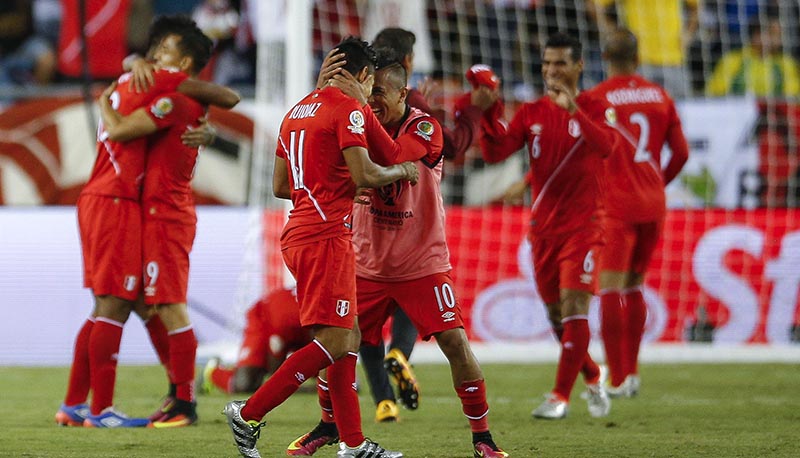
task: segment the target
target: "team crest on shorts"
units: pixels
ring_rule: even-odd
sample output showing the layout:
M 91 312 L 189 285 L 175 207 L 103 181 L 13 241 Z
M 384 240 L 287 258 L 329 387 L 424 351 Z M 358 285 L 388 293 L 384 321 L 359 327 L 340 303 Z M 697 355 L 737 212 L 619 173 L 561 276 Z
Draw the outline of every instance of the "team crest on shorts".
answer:
M 337 303 L 336 308 L 336 312 L 340 317 L 344 317 L 349 314 L 350 308 L 350 301 L 346 300 L 338 300 Z
M 578 138 L 581 134 L 581 130 L 580 125 L 578 121 L 574 119 L 570 119 L 568 123 L 568 131 L 570 135 L 574 138 Z

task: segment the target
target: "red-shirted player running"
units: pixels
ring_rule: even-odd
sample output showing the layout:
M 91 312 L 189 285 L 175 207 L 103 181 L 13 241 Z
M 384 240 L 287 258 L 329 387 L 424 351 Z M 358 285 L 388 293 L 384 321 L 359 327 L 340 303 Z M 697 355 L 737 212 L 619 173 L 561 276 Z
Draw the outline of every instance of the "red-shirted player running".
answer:
M 246 457 L 260 457 L 256 444 L 264 416 L 288 398 L 307 379 L 327 368 L 329 389 L 334 410 L 346 413 L 335 418 L 341 439 L 339 457 L 373 456 L 377 458 L 401 457 L 403 453 L 387 451 L 363 436 L 357 393 L 354 388 L 359 335 L 357 321 L 355 258 L 351 237 L 353 202 L 357 187 L 381 187 L 400 180 L 417 181 L 419 171 L 411 162 L 388 167 L 378 166 L 369 159 L 365 134 L 365 115 L 360 104 L 337 88 L 329 86 L 310 93 L 287 113 L 281 125 L 274 169 L 273 188 L 276 197 L 291 198 L 294 205 L 281 237 L 283 260 L 296 279 L 301 324 L 312 329 L 314 340 L 291 355 L 269 379 L 246 401 L 231 401 L 224 409 L 239 452 Z M 374 53 L 369 45 L 356 38 L 348 38 L 337 46 L 347 61 L 345 68 L 362 81 L 372 77 L 374 70 Z
M 590 334 L 588 319 L 589 302 L 596 288 L 597 274 L 595 257 L 602 244 L 602 205 L 603 159 L 612 149 L 615 133 L 606 123 L 614 123 L 614 111 L 608 104 L 591 93 L 578 91 L 578 83 L 583 66 L 580 41 L 564 34 L 555 34 L 548 38 L 542 57 L 542 73 L 547 89 L 547 96 L 522 106 L 508 126 L 496 119 L 485 119 L 481 144 L 484 158 L 489 162 L 501 161 L 526 145 L 531 165 L 530 173 L 533 196 L 529 234 L 538 290 L 548 309 L 550 320 L 561 342 L 561 354 L 554 388 L 545 401 L 531 413 L 534 417 L 555 419 L 566 417 L 571 392 L 578 374 L 583 366 L 589 395 L 587 399 L 590 414 L 597 417 L 608 415 L 610 403 L 600 380 L 600 368 L 589 359 L 588 352 Z M 489 109 L 488 114 L 498 113 Z
M 102 123 L 98 131 L 98 155 L 90 179 L 82 191 L 78 204 L 78 219 L 83 252 L 85 286 L 92 289 L 95 299 L 95 306 L 91 316 L 84 324 L 77 335 L 66 398 L 56 415 L 57 423 L 64 425 L 103 427 L 135 427 L 148 425 L 149 419 L 130 418 L 112 409 L 117 361 L 123 326 L 142 292 L 142 224 L 140 200 L 147 146 L 145 138 L 125 143 L 112 141 Z M 235 93 L 214 85 L 186 79 L 186 74 L 161 69 L 153 75 L 153 85 L 148 91 L 138 92 L 128 83 L 132 77 L 130 72 L 120 76 L 117 90 L 110 101 L 121 114 L 126 115 L 150 103 L 159 95 L 178 90 L 210 103 L 232 106 L 239 100 Z M 149 318 L 147 326 L 162 362 L 168 363 L 167 332 L 160 319 Z M 157 45 L 172 25 L 169 18 L 161 18 L 155 22 L 151 31 L 151 41 Z M 85 403 L 91 390 L 91 407 Z M 144 319 L 149 314 L 137 309 Z
M 636 74 L 638 49 L 636 37 L 629 30 L 619 29 L 611 35 L 603 55 L 608 64 L 609 79 L 592 89 L 615 107 L 618 118 L 617 128 L 625 139 L 619 143 L 620 148 L 606 160 L 607 174 L 606 199 L 606 244 L 600 256 L 601 329 L 610 375 L 609 395 L 614 396 L 633 396 L 638 392 L 640 383 L 637 364 L 639 349 L 647 313 L 641 290 L 646 270 L 662 230 L 665 213 L 665 186 L 676 176 L 688 158 L 688 147 L 674 103 L 664 89 Z M 661 166 L 661 149 L 666 142 L 672 152 L 669 162 L 663 170 Z
M 442 170 L 442 133 L 438 122 L 428 114 L 407 105 L 407 73 L 391 51 L 385 55 L 379 50 L 379 65 L 369 101 L 366 126 L 370 155 L 376 162 L 388 164 L 409 160 L 416 161 L 420 174 L 419 182 L 413 187 L 401 182 L 385 186 L 371 193 L 368 202 L 354 208 L 354 239 L 360 326 L 363 345 L 376 345 L 381 342 L 383 325 L 399 306 L 406 313 L 425 340 L 434 337 L 450 363 L 455 391 L 462 402 L 462 411 L 469 420 L 475 456 L 498 458 L 509 456 L 494 443 L 488 424 L 488 406 L 482 371 L 470 348 L 463 326 L 460 309 L 452 285 L 451 268 L 444 230 L 444 209 L 440 186 Z M 310 456 L 321 446 L 334 440 L 337 434 L 326 408 L 325 390 L 320 390 L 323 418 L 316 428 L 290 444 L 287 455 Z M 334 417 L 338 418 L 341 412 L 333 407 Z

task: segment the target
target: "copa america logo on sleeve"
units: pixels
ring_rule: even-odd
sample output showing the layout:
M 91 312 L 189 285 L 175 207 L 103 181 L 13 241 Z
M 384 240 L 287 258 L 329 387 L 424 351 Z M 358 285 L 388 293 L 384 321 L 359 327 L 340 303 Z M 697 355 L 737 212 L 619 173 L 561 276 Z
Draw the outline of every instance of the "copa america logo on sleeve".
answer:
M 158 100 L 151 108 L 152 114 L 158 118 L 162 118 L 168 114 L 172 111 L 174 106 L 172 101 L 169 97 L 165 97 Z
M 364 134 L 364 129 L 365 121 L 364 116 L 362 112 L 358 110 L 355 110 L 350 113 L 349 117 L 350 125 L 348 128 L 352 133 L 357 134 Z
M 428 141 L 431 141 L 431 136 L 434 132 L 435 129 L 433 124 L 430 121 L 424 120 L 417 124 L 416 134 L 421 137 Z

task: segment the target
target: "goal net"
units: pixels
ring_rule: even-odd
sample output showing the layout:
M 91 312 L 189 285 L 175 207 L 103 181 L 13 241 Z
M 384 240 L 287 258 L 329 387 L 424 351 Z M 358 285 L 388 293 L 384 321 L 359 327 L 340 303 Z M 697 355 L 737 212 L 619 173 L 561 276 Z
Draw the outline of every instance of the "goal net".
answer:
M 401 27 L 415 32 L 413 87 L 428 76 L 442 89 L 428 100 L 432 107 L 442 109 L 447 127 L 454 127 L 454 100 L 470 88 L 463 75 L 474 64 L 488 64 L 501 79 L 508 120 L 520 104 L 541 97 L 540 52 L 547 37 L 558 30 L 578 37 L 584 45 L 582 88 L 590 88 L 606 77 L 601 56 L 606 31 L 619 24 L 629 27 L 639 37 L 641 72 L 666 87 L 675 98 L 690 147 L 690 160 L 667 190 L 669 210 L 663 237 L 645 281 L 649 315 L 646 340 L 668 342 L 693 340 L 738 343 L 784 343 L 797 338 L 800 242 L 798 169 L 800 114 L 797 59 L 800 55 L 800 21 L 797 2 L 782 2 L 543 0 L 452 1 L 438 0 L 320 0 L 296 3 L 298 16 L 287 16 L 289 43 L 299 40 L 307 47 L 286 58 L 286 71 L 297 65 L 309 66 L 303 80 L 308 91 L 324 54 L 346 35 L 359 35 L 370 41 L 382 27 Z M 499 196 L 528 170 L 527 157 L 521 152 L 499 165 L 486 165 L 474 146 L 460 159 L 445 162 L 444 198 L 447 206 L 447 230 L 458 294 L 470 335 L 478 341 L 531 341 L 550 338 L 546 316 L 532 280 L 526 237 L 529 195 L 521 205 L 502 205 Z M 282 209 L 266 204 L 263 246 L 268 253 L 277 243 L 275 224 L 282 224 Z M 275 287 L 284 279 L 279 256 L 268 257 L 263 276 L 266 287 Z M 285 107 L 304 94 L 296 91 L 283 101 Z M 268 175 L 253 184 L 270 187 Z M 263 150 L 270 159 L 273 145 L 267 144 Z M 592 326 L 597 327 L 596 306 L 592 313 Z M 258 76 L 272 78 L 267 70 Z

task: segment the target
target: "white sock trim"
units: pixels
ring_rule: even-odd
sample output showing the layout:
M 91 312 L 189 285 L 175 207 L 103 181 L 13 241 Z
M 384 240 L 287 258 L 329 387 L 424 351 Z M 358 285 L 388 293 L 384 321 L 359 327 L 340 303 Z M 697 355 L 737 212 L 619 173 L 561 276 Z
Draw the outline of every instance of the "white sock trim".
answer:
M 328 351 L 317 339 L 313 339 L 311 342 L 315 344 L 323 351 L 330 361 L 332 365 L 335 361 L 331 354 Z
M 569 316 L 562 319 L 561 322 L 563 324 L 570 321 L 583 320 L 587 320 L 588 322 L 588 315 L 572 315 L 574 316 Z
M 106 317 L 96 317 L 96 322 L 102 322 L 115 326 L 122 328 L 124 327 L 124 323 L 116 321 Z
M 190 325 L 180 328 L 176 329 L 172 331 L 168 331 L 168 335 L 172 336 L 173 335 L 179 334 L 193 329 L 193 324 L 188 324 Z
M 466 417 L 470 420 L 479 420 L 487 416 L 489 412 L 489 411 L 488 407 L 487 409 L 484 413 L 479 416 L 475 417 L 471 416 L 465 414 L 465 418 Z

